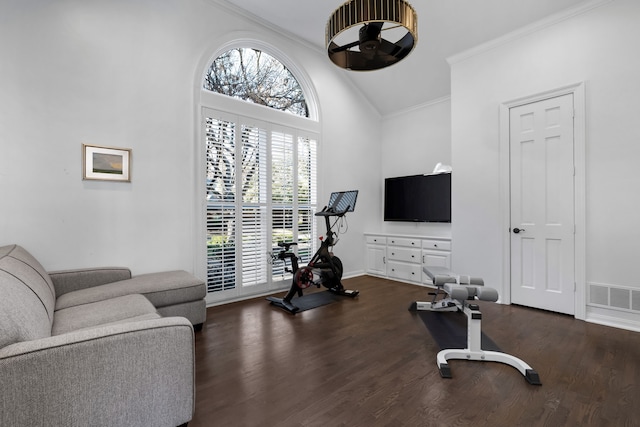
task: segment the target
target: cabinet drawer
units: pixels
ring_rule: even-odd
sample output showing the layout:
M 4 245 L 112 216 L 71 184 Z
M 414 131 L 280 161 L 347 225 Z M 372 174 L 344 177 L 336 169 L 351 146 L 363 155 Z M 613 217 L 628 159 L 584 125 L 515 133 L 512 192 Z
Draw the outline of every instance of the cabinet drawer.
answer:
M 424 239 L 426 240 L 422 240 L 422 248 L 425 249 L 432 249 L 450 251 L 451 249 L 451 242 L 447 240 L 442 240 Z
M 389 277 L 404 280 L 416 282 L 421 282 L 421 266 L 414 264 L 407 264 L 399 262 L 389 261 L 388 264 L 387 273 Z
M 421 262 L 421 250 L 417 248 L 394 247 L 390 246 L 387 251 L 387 255 L 389 260 L 394 260 L 410 262 L 419 263 Z
M 420 246 L 420 240 L 418 239 L 405 238 L 389 237 L 386 242 L 390 245 L 406 247 L 412 247 L 419 248 Z
M 369 244 L 380 244 L 385 245 L 387 240 L 386 237 L 382 236 L 368 236 L 370 235 L 366 236 L 366 243 Z

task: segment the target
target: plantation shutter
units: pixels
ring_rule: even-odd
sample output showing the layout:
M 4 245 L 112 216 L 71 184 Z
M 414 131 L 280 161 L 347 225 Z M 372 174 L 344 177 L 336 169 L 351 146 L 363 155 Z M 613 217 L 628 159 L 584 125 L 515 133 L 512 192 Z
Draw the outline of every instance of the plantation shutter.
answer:
M 298 210 L 298 254 L 302 264 L 308 263 L 314 252 L 315 245 L 314 244 L 317 240 L 315 223 L 316 219 L 315 216 L 317 203 L 316 196 L 316 176 L 317 144 L 316 140 L 299 136 L 298 141 L 298 168 L 297 166 L 298 180 L 297 202 Z
M 271 135 L 271 158 L 272 190 L 272 238 L 275 246 L 278 242 L 288 242 L 295 241 L 296 237 L 294 234 L 294 213 L 293 209 L 294 197 L 294 155 L 293 136 L 287 133 L 273 131 Z M 281 278 L 284 273 L 284 267 L 283 263 L 278 263 L 273 266 L 273 277 Z
M 267 216 L 267 131 L 256 126 L 242 125 L 241 139 L 242 143 L 241 155 L 242 173 L 242 271 L 242 286 L 249 286 L 267 283 L 267 255 L 268 251 L 267 244 L 267 233 L 268 229 Z
M 290 262 L 273 261 L 269 255 L 279 252 L 278 242 L 299 242 L 294 248 L 304 265 L 315 251 L 318 243 L 315 213 L 317 209 L 316 184 L 317 139 L 301 135 L 301 130 L 287 127 L 277 127 L 271 123 L 209 109 L 203 109 L 206 159 L 206 202 L 207 290 L 223 298 L 231 298 L 263 292 L 281 285 L 281 280 L 291 280 Z
M 235 288 L 235 210 L 236 192 L 235 137 L 236 127 L 235 122 L 209 117 L 205 120 L 206 146 L 206 198 L 207 278 L 208 292 L 226 290 Z

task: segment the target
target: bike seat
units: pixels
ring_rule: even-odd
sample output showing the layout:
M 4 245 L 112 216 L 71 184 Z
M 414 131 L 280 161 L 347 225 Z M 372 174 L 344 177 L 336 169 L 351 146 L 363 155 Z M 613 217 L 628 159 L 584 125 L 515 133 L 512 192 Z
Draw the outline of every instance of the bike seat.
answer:
M 288 249 L 292 246 L 297 246 L 297 242 L 283 242 L 281 241 L 277 243 L 278 248 L 279 247 L 282 247 L 286 249 L 284 250 L 290 250 Z

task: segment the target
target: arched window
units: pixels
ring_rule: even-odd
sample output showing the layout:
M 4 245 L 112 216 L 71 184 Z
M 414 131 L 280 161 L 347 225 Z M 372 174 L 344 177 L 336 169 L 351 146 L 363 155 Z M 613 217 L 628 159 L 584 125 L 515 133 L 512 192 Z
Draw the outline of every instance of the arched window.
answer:
M 298 82 L 289 70 L 279 61 L 270 55 L 257 49 L 239 47 L 231 49 L 216 58 L 207 71 L 203 85 L 204 89 L 253 103 L 292 113 L 304 117 L 309 117 L 309 112 L 303 91 Z
M 204 178 L 206 195 L 206 271 L 209 302 L 230 300 L 287 287 L 292 278 L 282 260 L 273 262 L 271 255 L 279 251 L 278 242 L 296 241 L 301 265 L 308 261 L 317 248 L 317 235 L 314 215 L 317 211 L 316 178 L 319 123 L 310 119 L 310 111 L 318 111 L 307 101 L 303 88 L 290 70 L 278 59 L 256 48 L 234 47 L 217 56 L 206 70 L 201 87 L 201 107 L 202 139 L 205 155 Z

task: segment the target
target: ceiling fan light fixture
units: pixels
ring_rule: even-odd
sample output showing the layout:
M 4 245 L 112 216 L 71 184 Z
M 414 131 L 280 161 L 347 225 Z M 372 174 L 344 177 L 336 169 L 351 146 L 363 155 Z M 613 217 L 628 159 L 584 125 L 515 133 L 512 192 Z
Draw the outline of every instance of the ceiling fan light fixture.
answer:
M 394 64 L 407 56 L 413 49 L 417 42 L 417 14 L 411 5 L 404 0 L 349 0 L 335 10 L 327 22 L 326 31 L 326 46 L 328 55 L 332 62 L 342 68 L 355 71 L 368 71 L 383 68 Z M 358 40 L 353 42 L 340 45 L 336 44 L 336 38 L 350 29 L 358 25 L 362 25 L 358 33 Z M 393 29 L 401 27 L 407 32 L 399 40 L 392 42 L 385 39 L 381 36 L 383 31 Z

